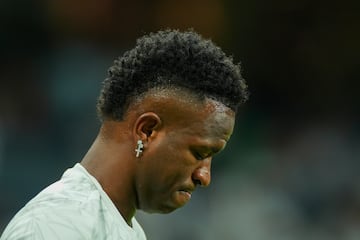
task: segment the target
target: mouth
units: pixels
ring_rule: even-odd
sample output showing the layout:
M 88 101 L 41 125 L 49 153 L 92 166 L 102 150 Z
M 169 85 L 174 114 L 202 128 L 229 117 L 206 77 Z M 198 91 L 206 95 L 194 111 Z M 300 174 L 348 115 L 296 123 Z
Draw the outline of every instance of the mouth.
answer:
M 179 196 L 181 200 L 180 199 L 181 204 L 180 204 L 181 206 L 188 202 L 189 200 L 190 202 L 191 197 L 191 193 L 186 191 L 179 191 Z
M 191 198 L 192 194 L 192 192 L 195 190 L 191 189 L 182 189 L 178 191 L 183 195 L 189 200 Z

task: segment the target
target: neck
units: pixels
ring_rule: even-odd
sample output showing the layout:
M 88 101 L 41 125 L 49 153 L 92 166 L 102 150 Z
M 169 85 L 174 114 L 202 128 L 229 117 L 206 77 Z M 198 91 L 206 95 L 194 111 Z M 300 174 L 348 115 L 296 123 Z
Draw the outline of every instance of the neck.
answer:
M 136 195 L 133 186 L 133 174 L 134 166 L 130 160 L 134 160 L 125 153 L 131 152 L 125 144 L 122 144 L 118 141 L 104 137 L 100 130 L 100 133 L 87 153 L 81 162 L 85 169 L 94 177 L 95 177 L 116 207 L 129 226 L 131 226 L 131 220 L 136 211 Z M 126 143 L 126 140 L 121 142 Z

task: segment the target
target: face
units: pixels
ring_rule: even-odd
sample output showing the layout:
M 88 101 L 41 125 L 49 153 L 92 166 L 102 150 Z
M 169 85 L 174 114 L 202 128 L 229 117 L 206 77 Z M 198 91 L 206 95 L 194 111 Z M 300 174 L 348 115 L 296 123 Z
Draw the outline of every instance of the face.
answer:
M 221 104 L 213 100 L 208 100 L 201 107 L 194 105 L 186 105 L 169 101 L 166 103 L 177 105 L 164 110 L 161 114 L 162 126 L 155 134 L 146 141 L 145 148 L 142 156 L 139 160 L 136 181 L 136 187 L 138 203 L 138 208 L 148 212 L 153 212 L 168 213 L 186 204 L 190 199 L 192 193 L 197 186 L 209 186 L 211 177 L 210 172 L 212 157 L 224 148 L 232 133 L 234 125 L 235 115 L 233 111 Z

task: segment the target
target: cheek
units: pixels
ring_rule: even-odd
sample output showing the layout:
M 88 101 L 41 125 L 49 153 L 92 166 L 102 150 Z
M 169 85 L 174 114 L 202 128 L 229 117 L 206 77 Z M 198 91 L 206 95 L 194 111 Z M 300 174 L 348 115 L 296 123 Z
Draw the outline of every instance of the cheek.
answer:
M 173 186 L 181 184 L 188 179 L 191 175 L 191 165 L 186 163 L 187 162 L 183 155 L 179 154 L 174 154 L 170 151 L 158 151 L 156 155 L 152 155 L 147 164 L 146 169 L 144 169 L 145 173 L 147 176 L 147 183 L 151 184 L 150 188 L 158 191 L 167 190 Z
M 170 179 L 168 178 L 173 174 L 172 165 L 173 159 L 168 153 L 168 151 L 164 148 L 153 148 L 151 152 L 146 156 L 142 159 L 144 163 L 143 175 L 145 176 L 145 183 L 151 185 L 148 187 L 152 189 L 159 188 L 169 183 Z
M 184 181 L 191 177 L 192 169 L 197 165 L 197 160 L 193 156 L 187 145 L 175 140 L 178 138 L 166 137 L 168 138 L 161 138 L 161 140 L 152 142 L 149 146 L 148 152 L 144 153 L 144 160 L 146 160 L 146 169 L 143 169 L 149 178 L 150 181 L 155 181 L 161 185 L 172 184 L 179 181 Z

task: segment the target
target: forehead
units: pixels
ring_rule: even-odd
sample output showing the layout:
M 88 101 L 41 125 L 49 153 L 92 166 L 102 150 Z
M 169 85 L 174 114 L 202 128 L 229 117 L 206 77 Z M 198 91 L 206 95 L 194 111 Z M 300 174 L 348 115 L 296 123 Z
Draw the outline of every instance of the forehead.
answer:
M 193 109 L 192 113 L 193 117 L 188 117 L 188 125 L 196 129 L 191 129 L 192 131 L 197 132 L 202 136 L 212 138 L 216 138 L 221 139 L 227 142 L 231 135 L 233 130 L 235 119 L 235 113 L 230 109 L 224 105 L 214 100 L 206 99 L 202 109 Z M 193 124 L 191 123 L 193 120 Z
M 176 128 L 178 132 L 181 129 L 195 132 L 200 131 L 204 134 L 214 134 L 218 136 L 224 136 L 225 140 L 227 140 L 231 134 L 234 126 L 235 113 L 223 104 L 215 100 L 207 98 L 205 99 L 199 99 L 198 97 L 191 93 L 182 89 L 165 89 L 153 89 L 149 91 L 144 95 L 138 98 L 134 103 L 129 112 L 134 112 L 138 116 L 146 112 L 154 112 L 161 118 L 163 127 L 170 131 Z

